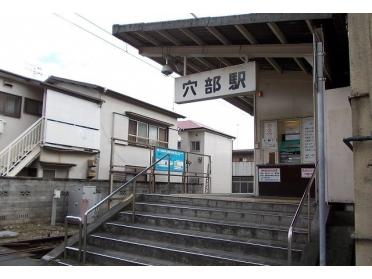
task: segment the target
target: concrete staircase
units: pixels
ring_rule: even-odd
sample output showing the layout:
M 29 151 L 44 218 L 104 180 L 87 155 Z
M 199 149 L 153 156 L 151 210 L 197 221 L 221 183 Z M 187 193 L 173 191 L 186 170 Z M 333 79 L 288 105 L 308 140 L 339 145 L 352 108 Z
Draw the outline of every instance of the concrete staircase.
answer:
M 87 241 L 86 264 L 91 265 L 287 265 L 287 232 L 292 217 L 297 207 L 297 203 L 259 199 L 238 199 L 196 195 L 176 195 L 140 194 L 137 199 L 135 206 L 135 223 L 132 222 L 132 209 L 121 211 L 112 218 L 105 222 L 99 228 L 88 235 Z M 293 264 L 300 264 L 301 256 L 307 237 L 305 229 L 306 222 L 304 213 L 295 231 L 293 250 Z M 67 247 L 67 259 L 57 259 L 57 263 L 65 265 L 78 265 L 77 259 L 78 251 L 77 245 Z

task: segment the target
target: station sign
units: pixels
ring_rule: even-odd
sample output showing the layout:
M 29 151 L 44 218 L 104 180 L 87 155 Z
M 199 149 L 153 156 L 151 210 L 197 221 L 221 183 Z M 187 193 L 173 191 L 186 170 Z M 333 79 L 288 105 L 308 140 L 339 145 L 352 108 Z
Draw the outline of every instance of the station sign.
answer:
M 256 65 L 254 61 L 242 64 L 223 68 L 184 76 L 175 79 L 175 103 L 179 104 L 221 98 L 231 97 L 247 93 L 256 91 Z
M 164 148 L 161 148 L 157 147 L 154 151 L 154 161 L 157 161 L 167 154 L 171 155 L 168 158 L 168 156 L 163 159 L 158 163 L 155 166 L 155 170 L 158 171 L 168 171 L 168 163 L 170 166 L 170 171 L 173 172 L 183 172 L 184 170 L 185 158 L 185 152 L 181 151 Z

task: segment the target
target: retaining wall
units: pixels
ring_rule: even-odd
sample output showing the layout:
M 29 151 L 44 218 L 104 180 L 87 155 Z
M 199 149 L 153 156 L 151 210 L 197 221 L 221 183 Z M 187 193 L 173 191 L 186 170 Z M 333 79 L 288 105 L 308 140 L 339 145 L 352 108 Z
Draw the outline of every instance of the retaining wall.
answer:
M 23 223 L 50 223 L 52 211 L 52 203 L 54 190 L 61 190 L 61 197 L 57 201 L 57 212 L 56 219 L 57 223 L 62 223 L 67 213 L 69 198 L 68 194 L 72 189 L 84 186 L 96 186 L 97 191 L 103 197 L 107 196 L 109 187 L 109 181 L 105 180 L 92 180 L 62 179 L 48 180 L 39 178 L 7 177 L 2 177 L 0 180 L 0 227 L 7 225 Z M 182 184 L 178 183 L 171 183 L 168 187 L 168 183 L 156 183 L 155 188 L 155 193 L 169 194 L 182 193 Z M 137 193 L 144 193 L 149 192 L 148 184 L 143 182 L 137 182 Z M 202 193 L 202 186 L 195 184 L 188 187 L 190 193 Z M 130 188 L 120 193 L 124 195 Z M 121 184 L 117 183 L 114 187 L 118 187 Z

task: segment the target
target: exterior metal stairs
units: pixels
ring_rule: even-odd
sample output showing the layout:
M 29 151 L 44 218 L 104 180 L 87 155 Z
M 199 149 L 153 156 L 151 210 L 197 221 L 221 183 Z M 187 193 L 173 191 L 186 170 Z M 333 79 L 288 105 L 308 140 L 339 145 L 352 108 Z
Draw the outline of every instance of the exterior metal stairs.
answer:
M 272 200 L 243 198 L 237 199 L 197 195 L 138 194 L 136 199 L 134 215 L 130 204 L 120 210 L 87 234 L 86 259 L 86 265 L 241 265 L 286 265 L 288 253 L 287 246 L 288 228 L 298 205 L 298 201 L 276 201 Z M 301 265 L 301 259 L 307 240 L 306 225 L 307 221 L 305 212 L 300 212 L 301 217 L 294 232 L 292 248 L 292 265 Z M 61 251 L 50 263 L 62 265 L 80 265 L 78 258 L 79 251 L 77 241 L 66 246 L 66 258 Z
M 23 168 L 27 166 L 35 160 L 40 154 L 41 149 L 40 144 L 42 139 L 43 125 L 43 119 L 41 118 L 34 123 L 0 152 L 0 176 L 14 176 L 18 174 Z

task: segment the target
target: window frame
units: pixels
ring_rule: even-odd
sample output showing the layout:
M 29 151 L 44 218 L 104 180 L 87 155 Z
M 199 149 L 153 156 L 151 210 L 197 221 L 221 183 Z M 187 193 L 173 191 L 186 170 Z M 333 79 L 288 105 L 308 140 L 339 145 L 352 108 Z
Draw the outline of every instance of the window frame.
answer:
M 33 115 L 36 116 L 42 116 L 43 107 L 43 103 L 42 101 L 29 98 L 25 97 L 24 100 L 23 112 L 27 114 Z M 39 104 L 41 109 L 40 112 L 41 113 L 36 113 L 28 111 L 27 110 L 27 104 L 31 104 L 29 103 L 33 104 L 32 103 L 36 104 L 37 103 Z
M 134 119 L 135 118 L 130 118 L 129 121 L 136 122 L 136 135 L 130 134 L 129 127 L 128 130 L 128 142 L 132 144 L 156 146 L 168 148 L 169 140 L 169 128 L 167 127 L 160 126 L 152 123 L 148 123 L 143 121 Z M 146 137 L 143 137 L 138 135 L 139 131 L 139 125 L 141 124 L 145 124 L 146 126 Z M 150 139 L 150 127 L 154 127 L 157 129 L 157 133 L 156 140 L 152 139 Z M 160 130 L 163 130 L 165 133 L 165 137 L 166 141 L 160 140 Z
M 191 152 L 200 152 L 200 140 L 196 141 L 191 141 L 190 146 L 191 144 L 190 148 Z M 193 148 L 194 143 L 196 148 L 196 145 L 198 145 L 198 149 L 194 148 L 196 149 Z
M 22 102 L 22 96 L 17 95 L 8 93 L 1 91 L 0 92 L 0 99 L 1 101 L 1 97 L 5 98 L 5 101 L 2 106 L 0 104 L 0 114 L 6 116 L 16 118 L 21 118 Z M 5 108 L 8 100 L 8 97 L 12 97 L 15 98 L 16 102 L 18 101 L 19 103 L 17 104 L 18 106 L 17 110 L 13 113 L 10 113 L 6 112 Z
M 245 194 L 254 194 L 254 177 L 252 176 L 233 176 L 232 179 L 232 193 Z M 246 183 L 247 185 L 247 191 L 243 192 L 242 189 L 242 184 L 243 184 Z M 239 190 L 238 192 L 234 191 L 234 183 L 239 185 Z M 249 191 L 250 187 L 252 190 L 253 191 Z M 251 187 L 250 186 L 251 184 Z

